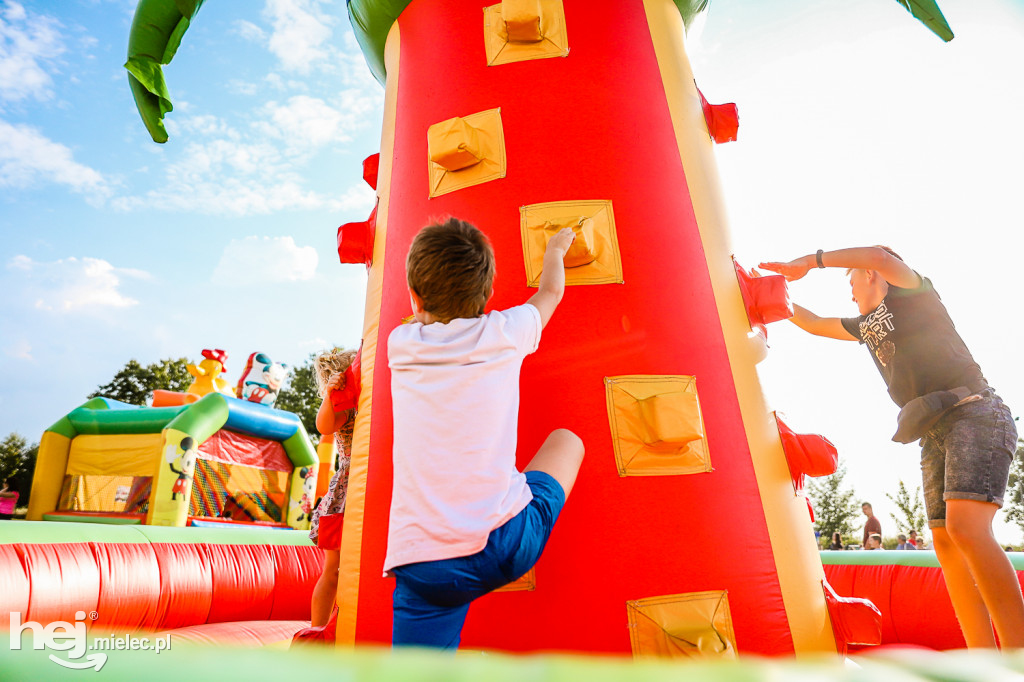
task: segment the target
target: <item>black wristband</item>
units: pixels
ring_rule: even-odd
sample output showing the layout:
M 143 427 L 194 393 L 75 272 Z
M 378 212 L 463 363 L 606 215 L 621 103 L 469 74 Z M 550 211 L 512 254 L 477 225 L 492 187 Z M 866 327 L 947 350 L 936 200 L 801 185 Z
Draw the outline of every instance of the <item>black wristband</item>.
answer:
M 823 250 L 819 249 L 816 253 L 816 258 L 817 268 L 824 269 L 825 267 L 822 261 Z

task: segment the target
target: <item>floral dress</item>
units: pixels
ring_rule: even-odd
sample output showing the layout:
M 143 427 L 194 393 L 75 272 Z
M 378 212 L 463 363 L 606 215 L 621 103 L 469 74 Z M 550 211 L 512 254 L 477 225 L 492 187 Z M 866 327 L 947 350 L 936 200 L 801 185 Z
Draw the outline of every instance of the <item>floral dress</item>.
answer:
M 322 515 L 343 514 L 346 506 L 348 481 L 351 458 L 351 445 L 355 414 L 353 410 L 352 415 L 341 427 L 335 435 L 335 442 L 337 450 L 338 465 L 337 470 L 330 482 L 327 490 L 312 516 L 309 536 L 315 545 L 318 539 L 319 529 L 319 520 Z

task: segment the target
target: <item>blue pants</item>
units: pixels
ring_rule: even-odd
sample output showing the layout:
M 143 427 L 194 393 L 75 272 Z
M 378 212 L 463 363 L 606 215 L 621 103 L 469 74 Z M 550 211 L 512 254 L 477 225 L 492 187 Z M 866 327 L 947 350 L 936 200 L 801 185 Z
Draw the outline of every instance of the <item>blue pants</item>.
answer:
M 454 650 L 458 648 L 462 629 L 471 601 L 523 576 L 538 561 L 565 501 L 565 494 L 559 483 L 548 474 L 540 471 L 526 472 L 526 480 L 533 494 L 533 500 L 517 515 L 489 534 L 487 545 L 479 552 L 469 556 L 410 564 L 392 568 L 396 581 L 394 595 L 393 646 L 418 646 Z

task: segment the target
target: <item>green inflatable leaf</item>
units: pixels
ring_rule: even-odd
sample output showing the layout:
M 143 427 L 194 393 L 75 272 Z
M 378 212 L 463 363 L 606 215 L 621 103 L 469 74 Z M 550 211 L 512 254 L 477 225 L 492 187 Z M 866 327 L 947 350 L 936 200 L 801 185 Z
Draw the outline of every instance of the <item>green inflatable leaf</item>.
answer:
M 202 4 L 203 0 L 140 0 L 132 24 L 128 45 L 128 59 L 124 66 L 129 72 L 129 81 L 138 110 L 153 140 L 162 144 L 168 137 L 163 122 L 164 115 L 173 109 L 162 71 L 162 65 L 168 64 L 173 58 L 192 19 Z
M 923 23 L 933 32 L 948 43 L 955 36 L 935 0 L 896 0 L 899 4 L 909 11 L 912 15 Z

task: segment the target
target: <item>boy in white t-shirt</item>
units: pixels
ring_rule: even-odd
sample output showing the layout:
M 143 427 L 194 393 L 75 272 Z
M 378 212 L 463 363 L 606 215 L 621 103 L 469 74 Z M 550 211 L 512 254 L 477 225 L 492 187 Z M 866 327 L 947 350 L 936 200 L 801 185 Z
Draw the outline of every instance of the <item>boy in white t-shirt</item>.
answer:
M 414 239 L 407 258 L 407 280 L 416 321 L 396 328 L 387 340 L 394 415 L 394 477 L 385 572 L 395 575 L 393 645 L 457 649 L 470 601 L 524 575 L 538 560 L 561 509 L 574 484 L 584 453 L 582 441 L 569 430 L 557 429 L 550 434 L 522 474 L 515 467 L 521 362 L 538 347 L 542 331 L 563 296 L 565 283 L 563 257 L 574 239 L 571 229 L 560 230 L 548 243 L 538 290 L 524 305 L 484 314 L 484 307 L 494 291 L 495 257 L 486 236 L 471 224 L 453 218 L 423 228 Z

